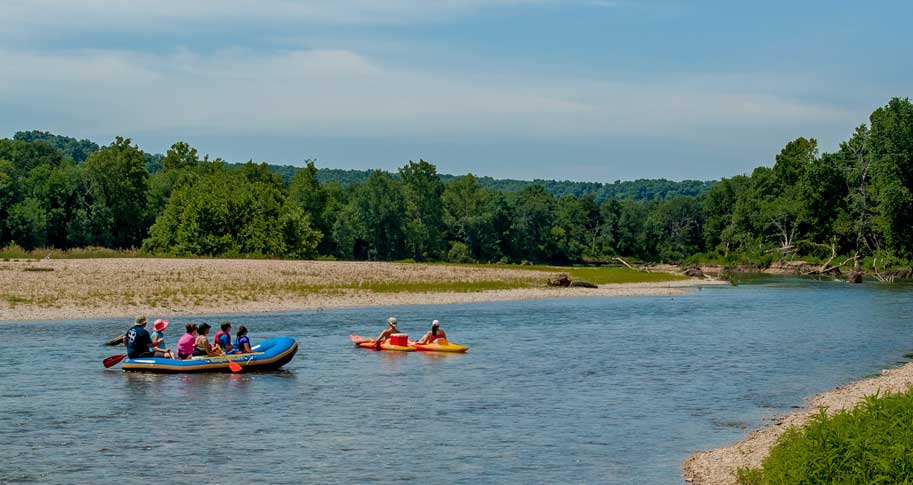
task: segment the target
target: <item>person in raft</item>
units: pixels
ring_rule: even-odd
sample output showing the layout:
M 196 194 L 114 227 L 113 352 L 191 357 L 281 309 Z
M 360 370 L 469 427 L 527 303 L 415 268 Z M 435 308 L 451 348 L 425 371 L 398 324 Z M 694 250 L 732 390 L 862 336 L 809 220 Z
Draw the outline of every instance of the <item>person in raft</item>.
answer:
M 232 353 L 233 349 L 230 332 L 231 328 L 231 323 L 226 321 L 220 324 L 220 331 L 215 334 L 214 339 L 214 346 L 218 347 L 223 352 L 227 354 Z
M 189 323 L 185 325 L 186 333 L 180 338 L 177 345 L 178 357 L 181 360 L 185 360 L 190 359 L 193 353 L 197 334 L 197 324 Z
M 212 347 L 209 342 L 207 336 L 211 327 L 208 323 L 204 323 L 198 327 L 197 332 L 198 334 L 195 340 L 192 356 L 219 356 L 223 354 Z
M 168 327 L 169 322 L 158 318 L 153 325 L 153 331 L 151 334 L 152 345 L 150 346 L 154 352 L 154 357 L 161 358 L 174 359 L 175 357 L 173 352 L 166 346 L 163 332 Z
M 149 349 L 152 344 L 151 338 L 145 327 L 147 320 L 145 316 L 135 318 L 135 325 L 128 330 L 124 337 L 124 343 L 126 347 L 128 358 L 132 359 L 148 357 L 153 357 L 155 353 Z
M 254 352 L 251 349 L 249 337 L 248 339 L 247 335 L 248 331 L 245 326 L 241 325 L 236 334 L 237 352 L 243 354 L 250 353 Z
M 446 340 L 446 333 L 440 329 L 440 323 L 438 320 L 434 320 L 431 325 L 431 330 L 424 335 L 420 340 L 415 343 L 420 344 L 432 344 L 435 340 L 440 339 Z
M 398 322 L 396 318 L 391 316 L 387 320 L 388 328 L 381 332 L 381 333 L 374 342 L 375 347 L 377 348 L 393 334 L 400 333 L 399 329 L 397 327 Z

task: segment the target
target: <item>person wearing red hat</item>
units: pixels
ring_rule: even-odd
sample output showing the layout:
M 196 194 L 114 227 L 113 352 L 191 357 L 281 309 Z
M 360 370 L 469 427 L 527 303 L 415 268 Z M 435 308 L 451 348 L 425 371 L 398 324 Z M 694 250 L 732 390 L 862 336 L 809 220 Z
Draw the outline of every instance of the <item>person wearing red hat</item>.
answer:
M 151 335 L 152 344 L 151 347 L 154 352 L 154 357 L 173 359 L 175 358 L 173 352 L 167 348 L 164 338 L 164 330 L 168 327 L 169 322 L 158 318 L 154 323 L 153 327 L 153 331 Z

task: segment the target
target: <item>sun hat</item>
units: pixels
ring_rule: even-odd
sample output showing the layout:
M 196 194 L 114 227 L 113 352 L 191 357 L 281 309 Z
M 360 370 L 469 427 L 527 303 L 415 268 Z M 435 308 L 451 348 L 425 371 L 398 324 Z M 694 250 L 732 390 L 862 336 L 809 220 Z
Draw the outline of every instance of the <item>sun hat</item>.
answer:
M 145 325 L 147 322 L 147 318 L 144 316 L 140 316 L 135 319 L 135 324 L 138 325 Z
M 160 332 L 165 330 L 168 327 L 169 323 L 168 321 L 160 319 L 156 319 L 153 326 L 154 331 Z
M 439 320 L 434 320 L 432 323 L 432 327 L 439 327 L 440 323 Z
M 398 322 L 396 318 L 394 317 L 390 317 L 387 319 L 387 323 L 390 325 L 396 325 Z

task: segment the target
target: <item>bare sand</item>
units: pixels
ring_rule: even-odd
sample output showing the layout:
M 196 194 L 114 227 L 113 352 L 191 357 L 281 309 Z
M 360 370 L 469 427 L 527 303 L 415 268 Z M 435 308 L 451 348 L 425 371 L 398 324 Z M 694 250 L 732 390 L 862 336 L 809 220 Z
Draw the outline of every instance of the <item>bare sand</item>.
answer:
M 758 468 L 776 441 L 789 427 L 802 425 L 823 408 L 831 414 L 853 407 L 867 396 L 877 393 L 893 393 L 907 391 L 913 384 L 913 363 L 909 363 L 901 367 L 882 371 L 881 375 L 848 384 L 818 395 L 811 399 L 802 410 L 776 418 L 771 425 L 753 432 L 744 440 L 728 447 L 698 453 L 688 458 L 683 464 L 683 476 L 686 482 L 701 485 L 736 485 L 736 473 L 739 468 Z
M 553 272 L 511 268 L 370 262 L 294 261 L 201 259 L 111 258 L 107 259 L 71 259 L 0 263 L 0 320 L 51 320 L 133 316 L 140 314 L 159 316 L 243 313 L 412 304 L 438 304 L 565 297 L 606 296 L 678 295 L 697 285 L 722 283 L 718 281 L 692 280 L 602 285 L 598 288 L 551 288 L 544 285 L 545 279 L 555 276 Z

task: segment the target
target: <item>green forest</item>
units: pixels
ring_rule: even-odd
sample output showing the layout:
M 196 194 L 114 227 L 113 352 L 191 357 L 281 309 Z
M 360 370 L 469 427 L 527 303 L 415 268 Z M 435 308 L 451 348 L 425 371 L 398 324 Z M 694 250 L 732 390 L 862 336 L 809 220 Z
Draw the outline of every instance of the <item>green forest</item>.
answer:
M 816 139 L 800 137 L 786 144 L 769 162 L 750 173 L 713 182 L 650 180 L 607 183 L 501 180 L 484 177 L 441 175 L 428 161 L 408 162 L 394 174 L 382 171 L 320 170 L 310 161 L 302 168 L 255 163 L 233 164 L 203 156 L 185 142 L 176 142 L 164 155 L 145 153 L 128 138 L 118 137 L 108 146 L 39 131 L 17 132 L 12 139 L 0 139 L 0 246 L 15 244 L 26 249 L 97 247 L 140 250 L 150 255 L 353 259 L 520 263 L 525 262 L 569 263 L 606 261 L 618 256 L 649 262 L 706 262 L 765 265 L 783 257 L 839 262 L 853 257 L 881 267 L 908 265 L 913 258 L 913 103 L 896 97 L 876 110 L 832 153 L 820 153 Z

